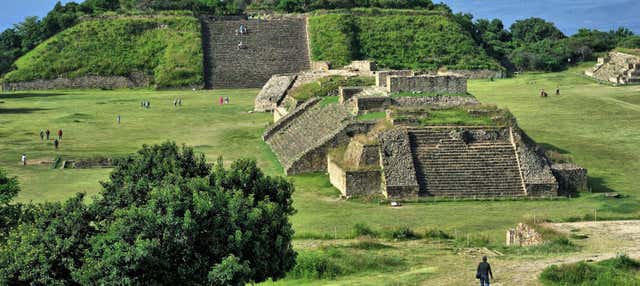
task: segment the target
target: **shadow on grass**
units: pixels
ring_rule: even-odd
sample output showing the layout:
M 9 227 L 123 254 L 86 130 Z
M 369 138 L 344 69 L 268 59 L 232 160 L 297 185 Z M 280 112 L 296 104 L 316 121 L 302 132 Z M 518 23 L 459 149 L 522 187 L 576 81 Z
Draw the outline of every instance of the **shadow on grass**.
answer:
M 56 96 L 65 95 L 62 93 L 0 93 L 0 99 L 21 99 L 25 98 L 44 97 Z
M 536 143 L 545 150 L 548 151 L 554 151 L 561 154 L 570 154 L 570 151 L 560 148 L 548 143 Z
M 0 114 L 26 114 L 33 113 L 41 111 L 50 110 L 49 108 L 0 108 Z
M 616 191 L 612 189 L 607 186 L 607 182 L 604 178 L 588 176 L 587 179 L 588 188 L 590 188 L 592 193 L 602 193 L 613 192 Z

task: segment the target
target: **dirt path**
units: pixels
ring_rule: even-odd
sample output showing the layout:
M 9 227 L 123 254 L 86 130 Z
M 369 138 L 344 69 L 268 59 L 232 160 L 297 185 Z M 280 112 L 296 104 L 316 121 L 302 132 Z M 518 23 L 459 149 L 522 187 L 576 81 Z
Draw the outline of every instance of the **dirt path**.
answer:
M 624 253 L 633 258 L 640 259 L 640 221 L 605 221 L 599 222 L 557 223 L 547 225 L 561 232 L 569 234 L 583 234 L 589 237 L 579 242 L 584 248 L 582 252 L 578 254 L 570 254 L 566 256 L 540 260 L 534 260 L 524 263 L 517 261 L 505 262 L 499 272 L 504 274 L 503 277 L 497 275 L 498 279 L 491 285 L 541 285 L 538 281 L 538 276 L 547 266 L 552 265 L 571 263 L 582 261 L 599 261 L 613 258 L 620 253 Z

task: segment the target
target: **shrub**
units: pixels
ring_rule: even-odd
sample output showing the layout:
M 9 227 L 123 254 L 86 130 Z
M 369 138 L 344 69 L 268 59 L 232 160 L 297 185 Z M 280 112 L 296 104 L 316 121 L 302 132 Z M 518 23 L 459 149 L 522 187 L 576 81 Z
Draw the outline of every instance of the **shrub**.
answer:
M 540 278 L 544 285 L 639 285 L 638 281 L 638 277 L 640 269 L 640 262 L 631 259 L 625 255 L 620 255 L 615 258 L 594 263 L 587 263 L 583 261 L 577 263 L 561 265 L 553 265 L 548 267 L 541 273 Z
M 321 253 L 317 252 L 302 252 L 298 254 L 294 268 L 288 273 L 288 277 L 296 279 L 332 279 L 342 274 L 343 270 L 336 264 L 331 261 L 328 257 Z
M 367 236 L 370 237 L 377 237 L 378 233 L 372 229 L 367 225 L 364 223 L 357 223 L 354 225 L 353 232 L 355 237 Z
M 437 229 L 427 229 L 429 230 L 425 231 L 425 237 L 433 239 L 444 239 L 446 240 L 455 238 L 453 236 L 441 230 Z
M 402 226 L 404 227 L 399 227 L 391 230 L 390 233 L 391 238 L 399 240 L 403 240 L 418 239 L 419 237 L 413 230 L 406 226 Z

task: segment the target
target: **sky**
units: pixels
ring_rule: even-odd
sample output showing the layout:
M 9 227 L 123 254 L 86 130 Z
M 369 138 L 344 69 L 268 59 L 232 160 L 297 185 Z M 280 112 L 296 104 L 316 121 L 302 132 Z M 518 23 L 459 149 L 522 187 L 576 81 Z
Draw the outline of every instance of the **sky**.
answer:
M 555 23 L 565 34 L 570 35 L 574 33 L 580 28 L 584 27 L 606 31 L 622 26 L 629 28 L 637 34 L 640 34 L 640 0 L 503 0 L 433 0 L 437 3 L 441 1 L 451 6 L 454 12 L 468 12 L 473 14 L 475 18 L 500 18 L 507 28 L 516 20 L 531 17 L 539 17 Z M 35 16 L 42 17 L 53 8 L 57 0 L 0 0 L 0 32 L 20 22 L 27 16 Z M 71 0 L 61 0 L 63 4 Z

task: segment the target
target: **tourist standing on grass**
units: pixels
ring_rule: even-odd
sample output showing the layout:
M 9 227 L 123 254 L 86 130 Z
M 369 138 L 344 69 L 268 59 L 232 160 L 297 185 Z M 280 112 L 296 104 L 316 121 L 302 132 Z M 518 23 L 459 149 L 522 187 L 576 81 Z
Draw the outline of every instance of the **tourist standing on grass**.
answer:
M 22 154 L 21 159 L 22 165 L 25 166 L 27 165 L 27 158 L 26 154 Z
M 59 129 L 57 133 L 58 137 L 58 140 L 62 140 L 63 133 L 62 129 Z
M 54 148 L 57 149 L 58 149 L 59 145 L 59 143 L 58 139 L 54 139 L 54 143 L 53 141 L 54 145 Z
M 46 139 L 47 141 L 50 140 L 50 131 L 48 128 L 45 133 L 46 135 Z
M 39 134 L 42 142 L 44 139 L 44 130 L 41 129 Z
M 224 100 L 225 105 L 226 104 L 229 104 L 229 98 L 227 95 Z
M 182 100 L 180 97 L 178 100 L 178 106 L 182 106 Z
M 117 124 L 119 125 L 121 121 L 121 116 L 119 115 L 117 115 Z
M 222 96 L 220 96 L 219 99 L 219 105 L 223 105 L 224 104 L 224 100 Z
M 494 278 L 492 273 L 490 264 L 487 262 L 487 258 L 488 257 L 484 256 L 482 258 L 482 262 L 479 263 L 477 270 L 476 279 L 477 277 L 480 281 L 480 286 L 490 286 L 490 279 L 493 280 Z
M 558 86 L 556 89 L 556 95 L 560 95 L 560 90 Z

